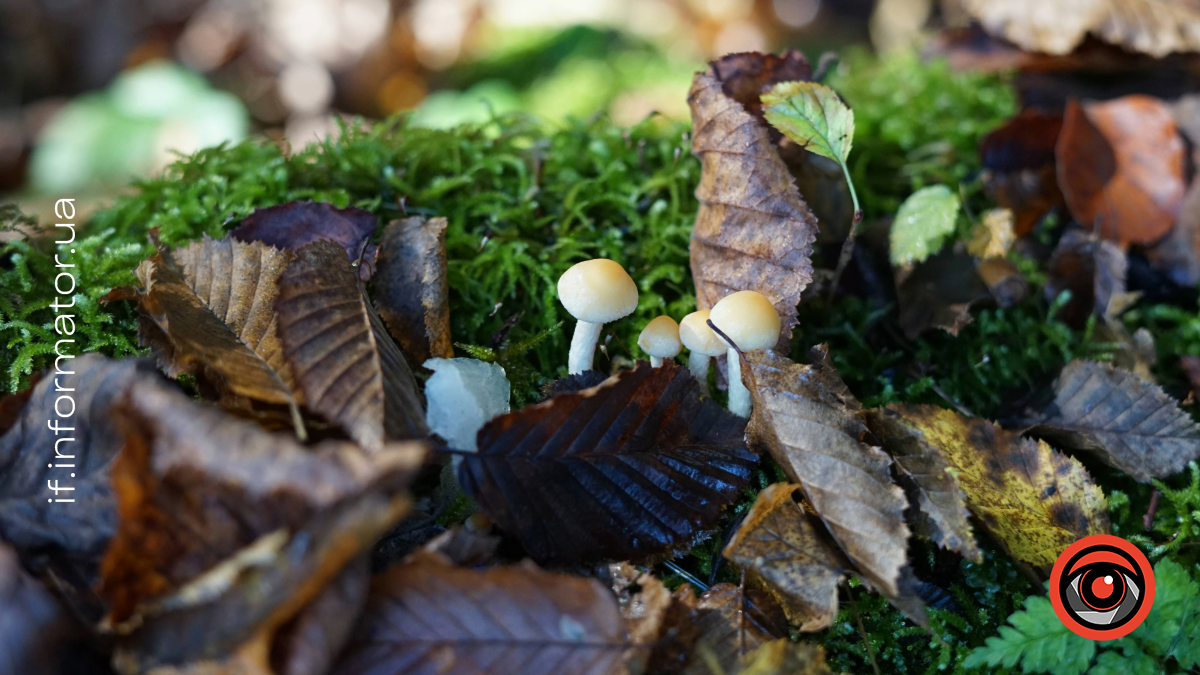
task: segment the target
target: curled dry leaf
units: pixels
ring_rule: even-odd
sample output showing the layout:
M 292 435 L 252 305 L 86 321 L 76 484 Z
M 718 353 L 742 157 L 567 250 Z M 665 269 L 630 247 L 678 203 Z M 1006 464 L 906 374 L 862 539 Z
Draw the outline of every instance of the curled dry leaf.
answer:
M 383 232 L 378 262 L 378 271 L 374 278 L 376 303 L 381 317 L 412 364 L 419 366 L 431 358 L 452 358 L 454 353 L 450 329 L 446 250 L 445 243 L 447 219 L 413 217 L 390 223 Z
M 1043 442 L 1025 439 L 986 420 L 965 417 L 954 412 L 929 406 L 892 405 L 876 414 L 876 425 L 886 446 L 906 453 L 905 444 L 919 443 L 919 453 L 939 456 L 952 470 L 966 497 L 966 505 L 976 518 L 1013 558 L 1047 570 L 1066 547 L 1081 537 L 1110 532 L 1105 496 L 1078 461 L 1055 451 Z
M 1088 361 L 1073 361 L 1067 365 L 1053 385 L 1054 399 L 1050 404 L 1029 416 L 1030 433 L 1072 450 L 1093 452 L 1106 462 L 1142 482 L 1175 474 L 1200 455 L 1200 427 L 1156 384 L 1143 380 L 1127 370 L 1106 364 Z
M 374 259 L 374 247 L 364 246 L 375 230 L 378 222 L 374 214 L 354 207 L 340 209 L 327 202 L 294 201 L 256 210 L 244 219 L 231 233 L 234 239 L 244 242 L 260 241 L 279 249 L 296 249 L 319 240 L 330 240 L 342 246 L 352 262 L 362 257 L 369 262 Z
M 708 70 L 695 75 L 689 95 L 693 126 L 693 153 L 702 160 L 702 174 L 696 193 L 700 205 L 690 243 L 690 258 L 699 309 L 710 308 L 724 296 L 739 290 L 756 290 L 772 301 L 782 319 L 782 339 L 790 336 L 802 290 L 812 281 L 811 253 L 818 226 L 772 140 L 768 126 L 723 88 L 722 77 L 744 72 L 730 67 L 731 59 L 748 60 L 760 55 L 736 55 L 713 63 Z M 759 95 L 765 82 L 753 77 L 736 80 L 740 89 L 759 81 Z
M 628 563 L 616 563 L 609 566 L 613 590 L 617 597 L 622 616 L 625 620 L 634 648 L 631 652 L 630 665 L 634 673 L 677 673 L 687 661 L 698 632 L 697 620 L 699 613 L 693 592 L 685 585 L 672 594 L 657 577 Z
M 416 439 L 428 435 L 421 397 L 410 368 L 361 289 L 356 275 L 339 246 L 329 241 L 319 241 L 294 251 L 294 260 L 279 279 L 279 293 L 275 303 L 283 352 L 295 371 L 296 386 L 302 392 L 308 408 L 344 428 L 353 439 L 369 450 L 379 449 L 388 440 Z
M 1089 34 L 1132 51 L 1159 57 L 1175 52 L 1200 52 L 1200 5 L 1193 0 L 1080 0 L 1048 2 L 1037 0 L 962 0 L 961 6 L 990 33 L 1002 36 L 1026 50 L 1060 55 L 1069 53 L 1082 43 Z
M 903 515 L 906 504 L 904 492 L 890 481 L 890 457 L 864 442 L 868 429 L 856 413 L 861 407 L 828 362 L 828 356 L 819 351 L 816 365 L 799 365 L 769 350 L 749 352 L 750 373 L 743 376 L 754 396 L 754 410 L 746 431 L 752 442 L 766 447 L 792 482 L 799 483 L 809 504 L 866 581 L 888 596 L 900 595 L 899 575 L 906 562 L 908 530 Z
M 529 564 L 478 571 L 452 566 L 442 557 L 419 551 L 403 563 L 373 579 L 367 608 L 352 641 L 330 675 L 391 675 L 395 673 L 437 673 L 441 675 L 476 675 L 511 673 L 526 675 L 603 675 L 627 672 L 622 659 L 630 646 L 614 596 L 596 580 L 546 572 Z
M 928 538 L 945 549 L 957 552 L 965 558 L 978 562 L 983 560 L 971 527 L 965 494 L 956 477 L 956 472 L 939 449 L 926 443 L 920 433 L 915 432 L 886 410 L 869 410 L 864 416 L 873 434 L 882 441 L 894 459 L 900 479 L 918 513 L 915 523 L 917 534 Z
M 89 586 L 98 561 L 117 526 L 116 502 L 109 479 L 112 462 L 122 447 L 122 434 L 110 417 L 111 409 L 135 380 L 153 381 L 159 379 L 151 363 L 144 360 L 113 361 L 96 353 L 61 362 L 67 374 L 48 371 L 32 390 L 13 427 L 0 440 L 0 537 L 21 551 L 48 554 L 78 569 Z M 77 500 L 72 504 L 48 504 L 48 482 L 75 488 L 61 496 Z M 74 415 L 60 419 L 54 411 L 57 399 L 63 396 L 67 391 L 74 402 Z M 52 421 L 66 431 L 56 433 L 47 426 Z M 67 404 L 62 402 L 58 410 L 67 412 Z
M 207 237 L 171 252 L 161 245 L 156 255 L 138 265 L 139 338 L 142 345 L 151 347 L 164 370 L 173 377 L 185 373 L 196 376 L 202 388 L 216 392 L 225 407 L 244 408 L 243 400 L 293 406 L 304 402 L 296 393 L 291 369 L 285 361 L 278 335 L 274 307 L 280 275 L 291 259 L 291 254 L 260 242 L 244 243 L 228 237 L 217 241 Z
M 1053 302 L 1065 290 L 1071 291 L 1071 299 L 1060 311 L 1060 318 L 1073 326 L 1082 327 L 1093 314 L 1101 318 L 1108 317 L 1126 295 L 1126 278 L 1128 263 L 1125 252 L 1112 242 L 1100 239 L 1091 233 L 1076 229 L 1068 231 L 1062 235 L 1047 265 L 1047 279 L 1044 289 L 1046 299 Z
M 1058 179 L 1074 219 L 1103 238 L 1122 244 L 1152 244 L 1170 231 L 1178 216 L 1186 187 L 1184 179 L 1185 149 L 1169 107 L 1160 100 L 1139 94 L 1104 102 L 1069 102 L 1056 149 Z
M 688 371 L 668 362 L 656 369 L 643 362 L 636 369 L 624 371 L 593 388 L 556 396 L 539 404 L 490 420 L 478 434 L 478 453 L 464 455 L 457 474 L 463 489 L 499 527 L 518 538 L 532 557 L 539 561 L 568 562 L 641 558 L 687 544 L 699 531 L 714 526 L 722 511 L 747 484 L 758 458 L 743 445 L 744 421 L 700 394 L 698 384 Z
M 367 551 L 403 515 L 409 504 L 404 490 L 421 463 L 425 449 L 416 443 L 390 444 L 372 455 L 349 442 L 327 441 L 309 449 L 283 434 L 273 434 L 151 382 L 137 382 L 113 410 L 126 442 L 112 469 L 121 523 L 102 562 L 100 594 L 111 603 L 107 624 L 124 637 L 115 662 L 123 672 L 141 672 L 166 665 L 248 658 L 257 652 L 246 645 L 265 642 L 315 598 L 352 561 Z
M 725 557 L 757 577 L 776 598 L 792 624 L 804 632 L 818 631 L 831 626 L 836 618 L 838 585 L 843 573 L 851 568 L 849 563 L 825 533 L 824 528 L 793 498 L 800 485 L 779 483 L 770 486 L 761 492 L 723 552 Z
M 986 191 L 1002 208 L 1011 209 L 1013 217 L 1012 228 L 1017 237 L 1027 235 L 1047 213 L 1065 203 L 1057 181 L 1055 150 L 1063 121 L 1062 115 L 1025 110 L 985 137 L 981 145 L 982 164 L 985 170 L 983 178 Z
M 716 672 L 737 673 L 745 656 L 765 643 L 787 637 L 788 627 L 783 611 L 769 594 L 764 591 L 722 583 L 709 588 L 698 600 L 692 599 L 698 614 L 693 620 L 697 631 L 695 643 L 682 671 L 682 675 L 713 675 L 713 663 L 719 668 Z

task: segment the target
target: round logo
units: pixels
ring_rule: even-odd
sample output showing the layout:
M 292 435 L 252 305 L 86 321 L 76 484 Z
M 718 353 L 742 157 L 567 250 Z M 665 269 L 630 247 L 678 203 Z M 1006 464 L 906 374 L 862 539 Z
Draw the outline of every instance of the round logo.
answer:
M 1056 560 L 1050 579 L 1050 599 L 1058 618 L 1073 632 L 1088 639 L 1104 641 L 1123 637 L 1138 627 L 1149 613 L 1155 597 L 1155 586 L 1152 568 L 1144 554 L 1128 541 L 1112 535 L 1093 535 L 1080 540 L 1066 549 Z

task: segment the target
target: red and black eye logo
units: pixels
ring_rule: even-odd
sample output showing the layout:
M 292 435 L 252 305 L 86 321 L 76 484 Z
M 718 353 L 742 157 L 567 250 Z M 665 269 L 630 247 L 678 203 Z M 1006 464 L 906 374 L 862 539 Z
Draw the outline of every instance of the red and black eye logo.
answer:
M 1127 635 L 1141 624 L 1153 605 L 1155 590 L 1153 571 L 1145 555 L 1128 541 L 1111 535 L 1093 535 L 1074 543 L 1059 556 L 1053 568 L 1050 583 L 1051 602 L 1058 617 L 1073 632 L 1083 637 L 1099 641 L 1116 639 Z

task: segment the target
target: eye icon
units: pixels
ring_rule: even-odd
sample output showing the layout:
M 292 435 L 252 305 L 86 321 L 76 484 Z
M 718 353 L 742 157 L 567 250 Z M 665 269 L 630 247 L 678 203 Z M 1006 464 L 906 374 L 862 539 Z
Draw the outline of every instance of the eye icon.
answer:
M 1145 555 L 1128 541 L 1109 535 L 1095 535 L 1083 539 L 1069 547 L 1057 560 L 1052 572 L 1050 587 L 1051 600 L 1056 613 L 1066 626 L 1077 634 L 1095 640 L 1109 640 L 1124 636 L 1141 624 L 1153 603 L 1154 593 L 1153 572 Z

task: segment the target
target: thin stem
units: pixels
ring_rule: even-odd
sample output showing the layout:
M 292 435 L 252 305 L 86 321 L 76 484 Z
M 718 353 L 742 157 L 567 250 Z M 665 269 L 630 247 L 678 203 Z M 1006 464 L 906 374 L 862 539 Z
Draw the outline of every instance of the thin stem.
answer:
M 838 163 L 844 174 L 852 200 L 854 212 L 850 229 L 841 249 L 837 266 L 829 290 L 828 298 L 832 300 L 840 282 L 840 278 L 852 255 L 858 226 L 862 219 L 863 215 L 848 168 L 844 162 L 839 159 Z

